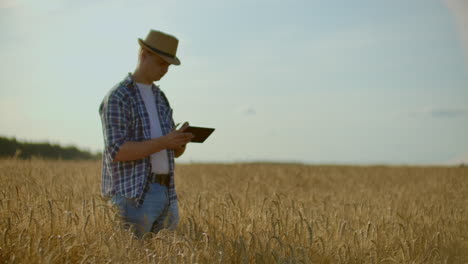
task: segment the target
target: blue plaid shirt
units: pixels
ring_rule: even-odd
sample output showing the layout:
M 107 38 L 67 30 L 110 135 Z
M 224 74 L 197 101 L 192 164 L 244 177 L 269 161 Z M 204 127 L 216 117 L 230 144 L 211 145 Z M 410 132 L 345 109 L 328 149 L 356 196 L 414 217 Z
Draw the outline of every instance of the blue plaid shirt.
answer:
M 151 139 L 150 126 L 150 118 L 148 114 L 142 97 L 130 73 L 125 79 L 112 88 L 104 98 L 99 109 L 102 124 L 105 148 L 104 148 L 102 164 L 102 194 L 106 197 L 110 197 L 117 193 L 121 194 L 126 197 L 134 199 L 140 206 L 143 202 L 144 196 L 149 187 L 148 178 L 152 170 L 150 156 L 137 160 L 121 162 L 113 161 L 121 146 L 128 141 L 142 141 Z M 174 122 L 172 116 L 172 111 L 164 94 L 158 87 L 153 84 L 152 89 L 154 94 L 159 118 L 163 135 L 170 133 L 174 128 Z M 170 176 L 169 189 L 169 198 L 170 202 L 177 200 L 174 179 L 174 150 L 167 149 Z

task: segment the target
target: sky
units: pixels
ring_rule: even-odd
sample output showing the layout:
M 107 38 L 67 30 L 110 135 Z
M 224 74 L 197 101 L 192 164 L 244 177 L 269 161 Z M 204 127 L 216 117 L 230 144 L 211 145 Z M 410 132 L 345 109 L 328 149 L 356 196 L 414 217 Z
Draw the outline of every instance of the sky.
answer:
M 137 66 L 138 38 L 145 38 L 150 29 L 162 30 L 179 38 L 178 56 L 182 66 L 171 66 L 167 75 L 157 83 L 170 100 L 176 122 L 189 121 L 191 125 L 217 128 L 213 135 L 203 144 L 190 143 L 180 162 L 245 162 L 256 161 L 295 162 L 315 164 L 383 164 L 412 165 L 468 163 L 468 2 L 461 0 L 354 0 L 303 0 L 280 1 L 274 0 L 201 1 L 47 0 L 0 0 L 0 72 L 3 84 L 0 88 L 0 135 L 32 142 L 45 141 L 65 145 L 73 145 L 92 151 L 103 151 L 103 138 L 98 108 L 105 94 Z

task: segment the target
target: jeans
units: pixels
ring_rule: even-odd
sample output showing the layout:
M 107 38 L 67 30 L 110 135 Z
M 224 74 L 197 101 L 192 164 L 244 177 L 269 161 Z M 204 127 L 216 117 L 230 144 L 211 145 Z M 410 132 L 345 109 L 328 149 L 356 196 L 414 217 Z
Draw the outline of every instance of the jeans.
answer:
M 138 237 L 142 237 L 145 233 L 152 232 L 156 233 L 162 229 L 167 229 L 174 230 L 179 222 L 178 205 L 177 200 L 169 204 L 168 188 L 157 183 L 151 183 L 148 191 L 145 195 L 144 203 L 140 207 L 136 207 L 136 203 L 133 199 L 129 199 L 119 194 L 115 194 L 111 199 L 111 203 L 117 206 L 124 223 L 124 228 L 128 229 L 132 229 L 133 233 Z

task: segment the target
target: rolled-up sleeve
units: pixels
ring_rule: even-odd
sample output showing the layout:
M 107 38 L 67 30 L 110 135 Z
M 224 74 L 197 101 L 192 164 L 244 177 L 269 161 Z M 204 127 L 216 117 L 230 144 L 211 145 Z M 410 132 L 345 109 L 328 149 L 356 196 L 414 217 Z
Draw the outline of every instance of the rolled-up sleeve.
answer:
M 99 110 L 102 124 L 103 134 L 105 146 L 105 153 L 110 160 L 110 161 L 114 161 L 116 156 L 119 151 L 121 146 L 126 142 L 128 138 L 129 116 L 129 110 L 128 106 L 122 98 L 114 94 L 110 94 L 101 104 Z

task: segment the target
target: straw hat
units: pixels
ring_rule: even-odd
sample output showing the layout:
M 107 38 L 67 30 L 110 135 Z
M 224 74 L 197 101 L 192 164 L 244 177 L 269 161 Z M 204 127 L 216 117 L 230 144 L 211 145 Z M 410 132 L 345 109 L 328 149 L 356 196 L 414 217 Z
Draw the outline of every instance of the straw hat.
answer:
M 158 31 L 154 30 L 150 30 L 145 40 L 139 38 L 138 40 L 141 47 L 159 56 L 169 63 L 175 65 L 180 65 L 180 60 L 176 56 L 177 49 L 178 43 L 178 39 L 171 35 Z

